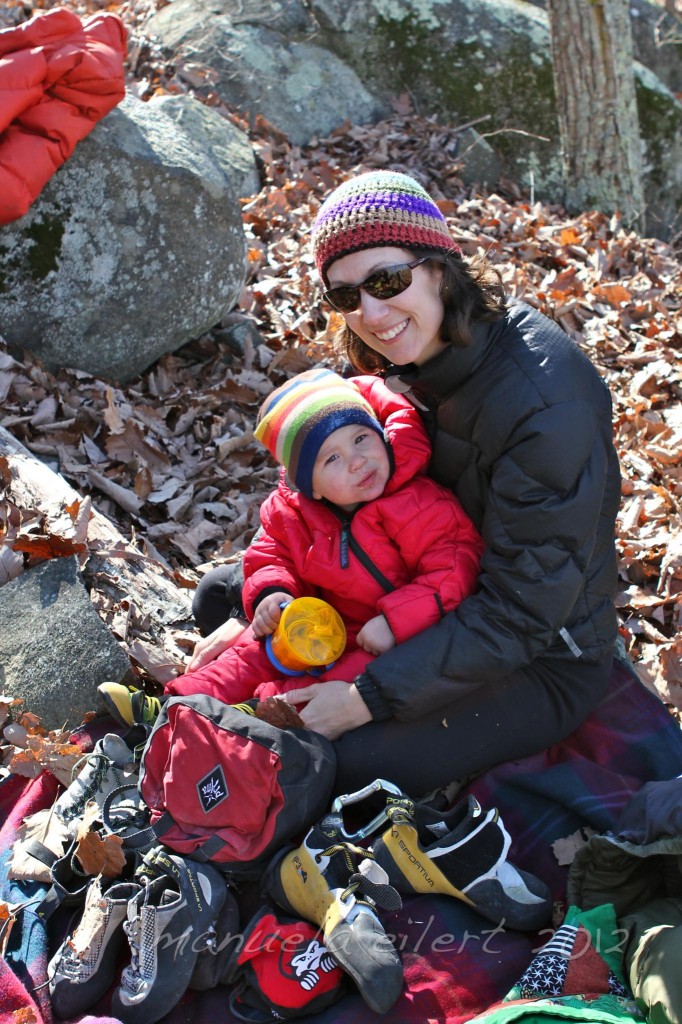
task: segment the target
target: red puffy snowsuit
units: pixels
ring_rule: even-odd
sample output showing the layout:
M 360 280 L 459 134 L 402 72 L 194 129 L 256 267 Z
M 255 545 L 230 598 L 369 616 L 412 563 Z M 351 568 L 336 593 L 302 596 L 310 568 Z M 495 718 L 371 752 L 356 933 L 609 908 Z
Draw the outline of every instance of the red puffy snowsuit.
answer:
M 382 496 L 348 514 L 292 490 L 282 476 L 277 490 L 261 506 L 262 532 L 245 553 L 243 600 L 247 614 L 251 619 L 260 595 L 282 589 L 294 597 L 311 596 L 327 600 L 342 616 L 349 636 L 346 651 L 333 667 L 320 676 L 282 677 L 272 668 L 263 644 L 249 627 L 232 647 L 209 664 L 166 685 L 167 695 L 205 693 L 232 704 L 256 696 L 262 698 L 328 679 L 353 680 L 373 657 L 355 645 L 355 637 L 367 621 L 379 614 L 385 615 L 398 644 L 438 621 L 475 590 L 483 541 L 453 494 L 424 475 L 430 459 L 430 445 L 419 414 L 407 400 L 390 392 L 379 378 L 366 376 L 354 379 L 384 427 L 396 466 Z M 357 544 L 394 587 L 389 592 L 360 560 Z
M 107 13 L 98 14 L 82 23 L 78 16 L 64 8 L 55 8 L 16 28 L 0 31 L 0 224 L 5 224 L 24 215 L 50 178 L 99 120 L 117 105 L 125 95 L 123 63 L 126 53 L 126 31 L 119 16 Z

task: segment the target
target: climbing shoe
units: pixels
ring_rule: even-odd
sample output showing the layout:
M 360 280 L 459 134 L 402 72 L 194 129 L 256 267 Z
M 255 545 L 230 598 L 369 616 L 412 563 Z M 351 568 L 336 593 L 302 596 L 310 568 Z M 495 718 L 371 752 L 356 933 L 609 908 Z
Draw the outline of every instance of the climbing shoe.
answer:
M 225 878 L 213 866 L 187 860 L 158 846 L 147 854 L 135 876 L 140 882 L 140 891 L 127 903 L 127 916 L 123 926 L 130 948 L 131 962 L 122 972 L 120 984 L 112 997 L 112 1014 L 125 1024 L 153 1024 L 173 1008 L 188 988 L 199 953 L 211 942 L 212 928 L 226 899 L 227 885 Z
M 159 715 L 162 705 L 159 698 L 146 695 L 144 691 L 112 682 L 105 682 L 96 688 L 107 709 L 114 719 L 127 728 L 137 725 L 145 725 L 152 726 Z
M 376 861 L 385 869 L 392 885 L 402 893 L 447 894 L 468 904 L 489 920 L 513 929 L 538 930 L 551 921 L 552 899 L 548 887 L 536 877 L 513 866 L 507 859 L 511 840 L 495 808 L 485 812 L 473 795 L 446 812 L 439 811 L 426 804 L 403 800 L 386 809 L 391 826 L 372 844 Z
M 347 842 L 339 842 L 335 829 L 324 830 L 324 822 L 313 827 L 298 848 L 280 851 L 269 865 L 263 880 L 263 890 L 286 911 L 320 926 L 327 950 L 355 982 L 365 1002 L 378 1013 L 386 1013 L 394 1004 L 402 989 L 403 973 L 400 958 L 377 916 L 376 907 L 391 911 L 401 908 L 400 896 L 388 883 L 386 872 L 375 863 L 370 852 Z
M 123 924 L 126 919 L 128 901 L 140 892 L 140 885 L 132 882 L 115 884 L 103 893 L 101 877 L 96 877 L 89 883 L 82 915 L 76 928 L 64 941 L 50 962 L 47 971 L 52 1008 L 55 1015 L 62 1019 L 78 1016 L 93 1006 L 107 991 L 113 982 L 116 972 L 118 954 L 124 939 Z
M 56 816 L 67 825 L 71 836 L 75 836 L 82 821 L 86 805 L 94 800 L 101 808 L 112 792 L 126 786 L 137 784 L 137 771 L 134 752 L 116 733 L 109 733 L 96 743 L 94 749 L 79 760 L 74 769 L 72 782 L 56 801 L 53 809 Z

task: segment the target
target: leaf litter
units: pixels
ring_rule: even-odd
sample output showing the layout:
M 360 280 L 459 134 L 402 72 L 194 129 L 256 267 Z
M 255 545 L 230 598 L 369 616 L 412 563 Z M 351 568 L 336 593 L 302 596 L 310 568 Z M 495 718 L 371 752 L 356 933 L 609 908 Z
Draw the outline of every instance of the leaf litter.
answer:
M 190 94 L 247 131 L 261 170 L 261 191 L 240 201 L 248 251 L 248 276 L 236 308 L 210 331 L 163 358 L 129 384 L 117 385 L 71 369 L 49 373 L 33 356 L 13 357 L 0 343 L 0 411 L 3 425 L 29 450 L 57 470 L 82 497 L 76 505 L 28 507 L 14 501 L 8 460 L 0 456 L 0 586 L 46 558 L 75 554 L 85 567 L 96 546 L 86 530 L 92 504 L 113 522 L 123 538 L 117 556 L 152 561 L 178 586 L 192 590 L 208 567 L 238 558 L 257 528 L 259 503 L 278 480 L 276 467 L 253 440 L 254 419 L 263 396 L 289 376 L 320 362 L 343 371 L 345 362 L 334 344 L 340 318 L 324 305 L 309 246 L 309 230 L 320 203 L 329 189 L 357 171 L 385 167 L 416 175 L 437 200 L 465 254 L 485 253 L 497 268 L 507 290 L 555 320 L 594 363 L 612 392 L 614 433 L 623 475 L 623 496 L 618 521 L 619 590 L 617 598 L 621 640 L 642 681 L 661 696 L 675 714 L 682 708 L 682 383 L 680 366 L 682 273 L 679 256 L 671 245 L 624 230 L 618 216 L 589 211 L 571 217 L 558 205 L 530 201 L 516 183 L 505 179 L 487 193 L 461 181 L 460 128 L 412 112 L 408 96 L 395 98 L 396 115 L 376 125 L 342 125 L 329 136 L 299 148 L 259 115 L 250 123 L 224 105 L 213 89 L 212 70 L 167 60 L 143 34 L 143 23 L 165 0 L 128 0 L 104 5 L 122 16 L 130 34 L 128 87 L 143 99 L 162 93 Z M 184 624 L 157 629 L 134 598 L 113 600 L 104 574 L 94 573 L 90 579 L 92 604 L 129 655 L 141 685 L 153 688 L 182 671 L 197 635 Z M 26 8 L 9 0 L 0 27 L 21 22 Z M 33 750 L 30 744 L 18 758 L 28 775 Z M 95 9 L 89 2 L 68 4 L 81 16 Z

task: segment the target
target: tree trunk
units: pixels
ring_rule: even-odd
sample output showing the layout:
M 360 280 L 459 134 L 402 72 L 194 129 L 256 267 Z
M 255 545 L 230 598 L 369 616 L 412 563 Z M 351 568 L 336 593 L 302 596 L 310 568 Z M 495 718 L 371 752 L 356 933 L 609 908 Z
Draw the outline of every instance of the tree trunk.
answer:
M 593 207 L 607 212 L 620 211 L 627 226 L 640 226 L 644 208 L 641 145 L 636 101 L 632 38 L 628 0 L 548 0 L 555 84 L 561 136 L 566 207 L 575 212 Z

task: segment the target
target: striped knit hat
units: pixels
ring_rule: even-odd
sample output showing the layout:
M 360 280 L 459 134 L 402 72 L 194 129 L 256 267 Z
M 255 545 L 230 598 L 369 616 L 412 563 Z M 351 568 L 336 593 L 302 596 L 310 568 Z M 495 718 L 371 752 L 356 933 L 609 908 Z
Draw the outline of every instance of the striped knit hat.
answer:
M 321 207 L 312 229 L 313 252 L 318 272 L 327 285 L 326 271 L 334 261 L 352 252 L 378 246 L 395 246 L 409 249 L 461 253 L 450 234 L 443 214 L 419 182 L 405 174 L 388 171 L 372 171 L 352 177 L 334 190 Z
M 285 468 L 290 479 L 303 494 L 312 499 L 312 479 L 315 460 L 324 441 L 338 428 L 351 424 L 362 424 L 375 431 L 383 437 L 383 429 L 369 404 L 350 381 L 345 380 L 332 371 L 321 368 L 306 371 L 291 379 L 272 393 L 263 404 L 258 416 L 255 436 Z

